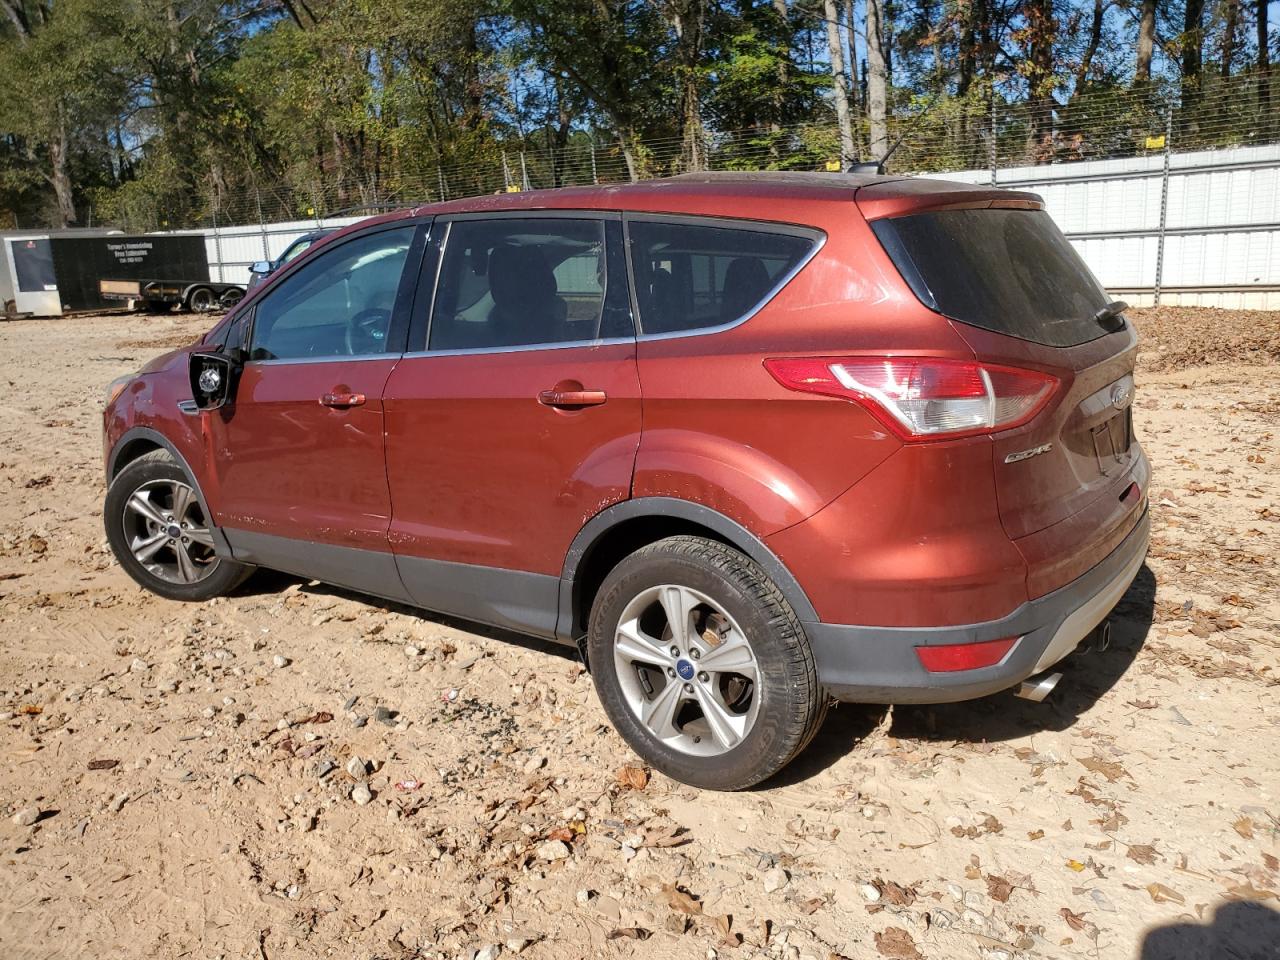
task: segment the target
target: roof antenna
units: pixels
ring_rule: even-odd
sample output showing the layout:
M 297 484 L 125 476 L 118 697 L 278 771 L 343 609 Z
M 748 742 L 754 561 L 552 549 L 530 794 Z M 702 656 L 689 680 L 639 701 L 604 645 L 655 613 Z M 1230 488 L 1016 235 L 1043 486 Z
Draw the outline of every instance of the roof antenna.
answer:
M 938 90 L 934 94 L 930 101 L 920 110 L 907 127 L 879 160 L 852 163 L 846 166 L 845 173 L 885 175 L 887 162 L 909 135 L 913 132 L 920 121 L 936 104 L 942 91 Z

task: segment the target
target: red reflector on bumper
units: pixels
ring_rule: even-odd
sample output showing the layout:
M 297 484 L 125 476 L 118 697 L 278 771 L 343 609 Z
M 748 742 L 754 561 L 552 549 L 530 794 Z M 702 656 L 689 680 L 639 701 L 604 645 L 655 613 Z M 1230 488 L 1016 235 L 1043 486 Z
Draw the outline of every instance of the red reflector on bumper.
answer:
M 916 647 L 917 657 L 929 672 L 948 672 L 977 669 L 994 665 L 1000 662 L 1015 644 L 1020 637 L 1012 637 L 989 641 L 965 644 L 952 644 Z

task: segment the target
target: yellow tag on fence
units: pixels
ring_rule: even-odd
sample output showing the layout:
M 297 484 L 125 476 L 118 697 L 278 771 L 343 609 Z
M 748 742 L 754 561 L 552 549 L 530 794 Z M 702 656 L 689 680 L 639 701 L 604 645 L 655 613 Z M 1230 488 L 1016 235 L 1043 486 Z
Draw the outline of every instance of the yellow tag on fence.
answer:
M 1164 148 L 1166 139 L 1164 134 L 1157 136 L 1148 136 L 1145 140 L 1145 147 L 1148 149 L 1160 149 Z
M 841 164 L 839 160 L 830 160 L 826 162 L 825 167 L 826 171 L 831 172 L 841 172 Z

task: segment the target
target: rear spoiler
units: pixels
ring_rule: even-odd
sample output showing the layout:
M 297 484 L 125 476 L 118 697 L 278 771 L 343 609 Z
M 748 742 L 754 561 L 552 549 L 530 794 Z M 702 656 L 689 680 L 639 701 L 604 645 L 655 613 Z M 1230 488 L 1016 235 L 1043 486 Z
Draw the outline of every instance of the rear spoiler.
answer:
M 1027 192 L 975 187 L 961 183 L 935 179 L 912 178 L 865 185 L 855 193 L 855 200 L 867 221 L 945 210 L 990 209 L 1044 210 L 1044 201 L 1039 195 Z

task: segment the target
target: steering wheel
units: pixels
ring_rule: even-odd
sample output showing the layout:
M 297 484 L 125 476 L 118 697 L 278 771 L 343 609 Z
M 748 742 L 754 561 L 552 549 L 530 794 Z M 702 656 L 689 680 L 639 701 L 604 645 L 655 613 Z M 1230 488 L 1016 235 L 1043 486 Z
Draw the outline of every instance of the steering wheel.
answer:
M 386 339 L 391 319 L 391 311 L 381 308 L 368 308 L 359 312 L 352 317 L 345 331 L 345 345 L 349 356 L 356 356 L 384 352 Z

